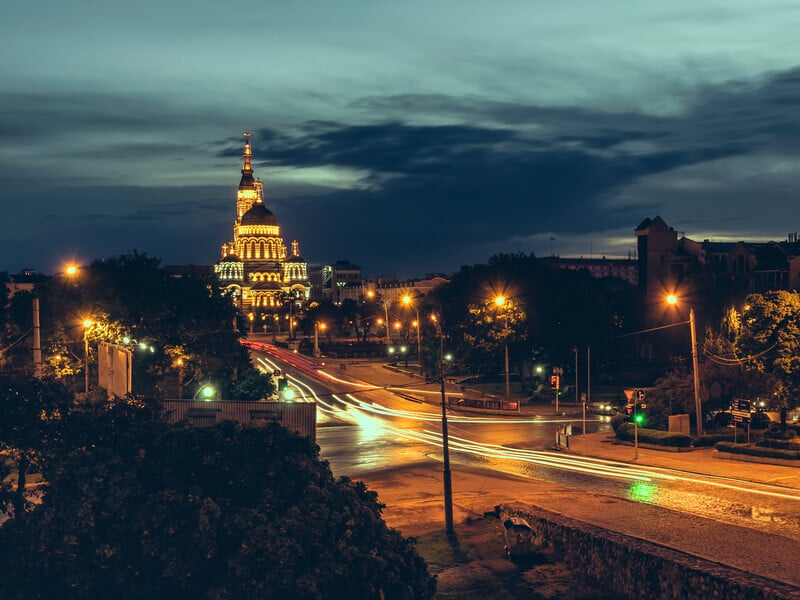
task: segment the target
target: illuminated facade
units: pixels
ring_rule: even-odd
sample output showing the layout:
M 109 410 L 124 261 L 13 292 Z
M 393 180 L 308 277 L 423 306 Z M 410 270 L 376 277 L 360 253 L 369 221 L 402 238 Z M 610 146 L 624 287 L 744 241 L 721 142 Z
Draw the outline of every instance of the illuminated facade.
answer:
M 275 215 L 264 205 L 263 184 L 260 179 L 254 177 L 251 163 L 252 153 L 249 133 L 245 133 L 242 174 L 236 197 L 236 217 L 233 228 L 233 239 L 221 246 L 221 259 L 215 265 L 214 269 L 222 287 L 232 294 L 243 312 L 274 312 L 291 297 L 300 300 L 308 299 L 310 291 L 307 264 L 300 255 L 298 241 L 291 243 L 291 254 L 288 254 Z

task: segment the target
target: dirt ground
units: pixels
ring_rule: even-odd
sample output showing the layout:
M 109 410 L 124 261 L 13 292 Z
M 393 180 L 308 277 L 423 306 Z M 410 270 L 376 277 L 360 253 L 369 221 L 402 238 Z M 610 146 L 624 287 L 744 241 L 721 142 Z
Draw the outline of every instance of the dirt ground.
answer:
M 453 506 L 455 537 L 452 543 L 445 535 L 441 467 L 430 463 L 421 463 L 399 469 L 370 474 L 362 478 L 369 488 L 378 492 L 380 502 L 386 505 L 383 515 L 388 525 L 397 529 L 404 535 L 416 538 L 418 550 L 438 579 L 436 598 L 440 600 L 541 600 L 616 600 L 624 597 L 611 594 L 567 567 L 561 557 L 548 548 L 537 548 L 526 562 L 513 562 L 505 557 L 503 527 L 498 517 L 484 515 L 503 502 L 519 500 L 539 494 L 553 495 L 556 491 L 549 485 L 513 477 L 487 477 L 475 472 L 457 469 L 453 474 Z
M 504 557 L 503 529 L 499 519 L 492 517 L 482 517 L 475 519 L 470 518 L 456 526 L 456 540 L 451 544 L 442 530 L 418 537 L 418 551 L 428 560 L 430 571 L 438 576 L 437 599 L 470 600 L 508 600 L 512 599 L 539 600 L 623 600 L 623 596 L 611 594 L 598 588 L 596 584 L 569 569 L 560 557 L 547 548 L 535 549 L 528 559 L 512 561 Z

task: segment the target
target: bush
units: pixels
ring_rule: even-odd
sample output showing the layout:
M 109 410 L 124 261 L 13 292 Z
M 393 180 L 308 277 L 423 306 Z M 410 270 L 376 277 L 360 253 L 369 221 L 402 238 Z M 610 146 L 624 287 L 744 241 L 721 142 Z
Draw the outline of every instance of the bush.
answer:
M 629 421 L 629 416 L 622 412 L 616 414 L 612 416 L 611 421 L 611 425 L 613 429 L 616 433 L 620 425 Z
M 756 446 L 764 448 L 768 448 L 790 450 L 796 450 L 800 451 L 800 444 L 799 444 L 786 440 L 770 438 L 765 438 L 755 443 Z
M 730 442 L 720 442 L 716 444 L 715 449 L 722 452 L 769 458 L 800 460 L 800 450 L 795 450 L 768 448 L 760 447 L 754 444 L 737 444 Z
M 131 431 L 115 423 L 111 432 L 123 436 L 123 442 L 111 435 L 94 445 L 69 454 L 49 475 L 48 489 L 41 502 L 22 519 L 12 518 L 0 526 L 0 559 L 5 569 L 0 581 L 0 598 L 138 598 L 270 600 L 289 598 L 336 600 L 342 598 L 431 599 L 435 592 L 435 581 L 413 543 L 388 527 L 381 517 L 382 505 L 363 483 L 334 477 L 315 444 L 273 423 L 258 428 L 227 421 L 207 427 L 162 426 Z
M 756 412 L 751 415 L 751 420 L 750 425 L 751 429 L 766 429 L 771 422 L 769 415 L 763 412 Z
M 710 434 L 701 436 L 693 440 L 693 446 L 698 447 L 710 447 L 719 442 L 734 442 L 734 433 L 725 433 L 723 434 Z
M 732 420 L 731 413 L 727 412 L 719 412 L 714 415 L 713 420 L 713 426 L 716 428 L 722 428 L 727 427 L 731 424 Z
M 671 447 L 690 447 L 692 439 L 689 435 L 680 433 L 638 427 L 638 442 Z M 618 428 L 616 434 L 618 438 L 627 441 L 634 441 L 635 436 L 633 423 L 623 423 Z

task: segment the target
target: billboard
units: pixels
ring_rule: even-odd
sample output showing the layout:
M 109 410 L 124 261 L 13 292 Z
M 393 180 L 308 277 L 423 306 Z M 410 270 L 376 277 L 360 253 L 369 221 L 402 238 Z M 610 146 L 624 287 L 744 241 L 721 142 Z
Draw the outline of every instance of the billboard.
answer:
M 109 398 L 118 397 L 124 397 L 132 391 L 131 377 L 132 369 L 132 352 L 127 348 L 113 344 L 102 342 L 98 344 L 98 380 L 99 386 L 107 389 Z

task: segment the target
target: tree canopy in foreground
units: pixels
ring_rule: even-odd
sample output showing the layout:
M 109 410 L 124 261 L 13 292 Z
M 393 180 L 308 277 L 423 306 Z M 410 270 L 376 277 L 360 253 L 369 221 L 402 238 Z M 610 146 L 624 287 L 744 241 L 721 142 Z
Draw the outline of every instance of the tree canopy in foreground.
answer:
M 120 422 L 119 435 L 109 435 L 72 453 L 48 474 L 50 481 L 40 506 L 29 512 L 24 520 L 11 519 L 0 530 L 0 556 L 5 571 L 0 581 L 0 598 L 56 598 L 285 599 L 432 598 L 436 583 L 410 540 L 385 525 L 376 493 L 346 478 L 335 479 L 313 443 L 274 424 L 257 427 L 228 422 L 205 428 L 155 426 L 146 436 L 131 435 L 130 420 L 110 418 L 111 425 Z

